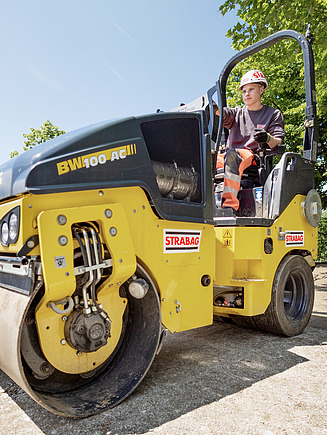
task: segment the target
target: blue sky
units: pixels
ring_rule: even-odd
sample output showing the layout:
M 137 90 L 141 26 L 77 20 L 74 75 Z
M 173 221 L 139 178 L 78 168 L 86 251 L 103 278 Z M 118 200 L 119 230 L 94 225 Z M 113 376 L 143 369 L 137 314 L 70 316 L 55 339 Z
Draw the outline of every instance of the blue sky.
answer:
M 154 0 L 92 0 L 53 0 L 13 0 L 1 3 L 0 26 L 1 67 L 0 72 L 0 164 L 7 160 L 12 150 L 22 151 L 23 133 L 28 133 L 31 127 L 38 128 L 48 119 L 54 124 L 67 131 L 104 120 L 154 112 L 159 108 L 165 111 L 177 106 L 182 102 L 190 102 L 207 91 L 214 83 L 227 60 L 232 56 L 231 41 L 225 36 L 228 29 L 236 23 L 235 13 L 222 17 L 218 10 L 221 0 L 167 0 L 159 2 Z

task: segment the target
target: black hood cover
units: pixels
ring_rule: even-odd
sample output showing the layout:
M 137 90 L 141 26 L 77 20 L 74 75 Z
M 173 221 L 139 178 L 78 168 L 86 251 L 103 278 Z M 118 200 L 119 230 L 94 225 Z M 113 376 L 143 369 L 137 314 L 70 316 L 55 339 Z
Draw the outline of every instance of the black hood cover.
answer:
M 0 200 L 24 193 L 42 194 L 133 186 L 140 186 L 149 194 L 160 216 L 171 219 L 199 221 L 206 219 L 212 220 L 212 186 L 205 180 L 211 180 L 210 150 L 203 129 L 202 115 L 198 113 L 160 113 L 139 117 L 132 117 L 119 120 L 103 122 L 62 135 L 37 146 L 12 159 L 0 166 Z M 163 198 L 159 190 L 151 162 L 175 163 L 180 167 L 193 168 L 199 176 L 199 193 L 196 200 L 188 201 Z
M 59 191 L 75 190 L 77 185 L 83 184 L 83 186 L 101 182 L 103 173 L 103 164 L 104 157 L 100 158 L 101 162 L 97 170 L 93 171 L 96 165 L 95 159 L 101 151 L 119 147 L 121 145 L 130 145 L 136 143 L 140 143 L 142 135 L 139 125 L 135 118 L 128 118 L 123 120 L 98 123 L 57 137 L 33 148 L 12 159 L 0 166 L 1 181 L 0 188 L 0 198 L 8 197 L 29 191 L 35 193 L 47 193 Z M 93 155 L 95 156 L 89 163 L 92 171 L 88 171 L 81 159 L 85 156 L 90 160 Z M 125 154 L 121 151 L 120 156 L 124 158 Z M 117 161 L 119 160 L 119 150 Z

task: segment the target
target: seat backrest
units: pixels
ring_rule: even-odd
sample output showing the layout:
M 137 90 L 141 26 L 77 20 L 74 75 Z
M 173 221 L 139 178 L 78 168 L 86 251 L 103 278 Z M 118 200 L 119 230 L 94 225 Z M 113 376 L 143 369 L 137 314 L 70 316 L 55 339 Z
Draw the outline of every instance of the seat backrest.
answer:
M 273 169 L 269 175 L 264 187 L 263 217 L 275 219 L 276 217 L 280 215 L 294 197 L 295 195 L 299 194 L 306 195 L 314 186 L 314 167 L 312 163 L 307 160 L 304 160 L 299 154 L 287 152 L 282 157 L 280 161 Z

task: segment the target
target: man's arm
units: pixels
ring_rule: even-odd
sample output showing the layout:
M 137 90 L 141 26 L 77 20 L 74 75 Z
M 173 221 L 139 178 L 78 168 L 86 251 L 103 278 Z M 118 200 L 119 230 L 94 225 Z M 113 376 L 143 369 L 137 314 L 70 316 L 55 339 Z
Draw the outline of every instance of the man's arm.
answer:
M 278 138 L 276 138 L 270 135 L 270 140 L 267 142 L 270 148 L 272 149 L 276 147 L 277 146 L 282 144 L 282 139 Z
M 254 134 L 253 136 L 255 141 L 259 143 L 267 143 L 270 148 L 272 149 L 276 147 L 277 146 L 282 144 L 282 139 L 280 138 L 275 137 L 271 135 L 263 129 L 261 128 L 255 128 L 254 130 Z

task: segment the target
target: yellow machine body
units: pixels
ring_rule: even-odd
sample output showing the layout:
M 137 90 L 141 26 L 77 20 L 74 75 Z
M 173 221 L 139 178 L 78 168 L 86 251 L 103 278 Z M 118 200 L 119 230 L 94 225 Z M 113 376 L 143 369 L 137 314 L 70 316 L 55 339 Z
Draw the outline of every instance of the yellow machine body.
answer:
M 126 299 L 119 296 L 119 287 L 135 273 L 137 263 L 142 265 L 148 272 L 154 282 L 159 293 L 161 307 L 162 323 L 169 331 L 174 332 L 200 327 L 212 323 L 213 313 L 212 295 L 215 270 L 215 254 L 216 240 L 213 226 L 193 223 L 166 221 L 158 218 L 153 212 L 142 189 L 132 188 L 54 194 L 50 195 L 24 195 L 13 201 L 2 205 L 3 214 L 19 204 L 21 211 L 22 226 L 17 243 L 5 249 L 5 254 L 19 251 L 26 240 L 35 235 L 39 235 L 39 243 L 28 255 L 40 255 L 46 292 L 36 308 L 36 323 L 41 347 L 44 354 L 54 367 L 66 373 L 76 373 L 87 372 L 101 365 L 113 351 L 120 337 L 123 316 L 126 305 Z M 99 226 L 102 240 L 108 247 L 111 256 L 113 272 L 99 290 L 99 301 L 112 320 L 111 336 L 107 344 L 96 352 L 88 353 L 79 353 L 65 342 L 63 316 L 53 311 L 49 303 L 56 302 L 59 308 L 63 308 L 59 301 L 73 295 L 76 285 L 73 262 L 74 244 L 71 227 L 73 223 L 93 222 Z M 183 232 L 195 231 L 200 233 L 198 252 L 164 252 L 165 234 L 170 230 L 179 230 Z M 201 280 L 204 275 L 210 277 L 210 284 L 203 286 Z M 58 217 L 64 215 L 66 220 L 64 225 L 60 224 Z M 110 218 L 106 218 L 105 211 L 110 209 Z
M 312 268 L 317 255 L 318 230 L 310 225 L 302 212 L 302 204 L 305 199 L 304 195 L 297 195 L 291 202 L 282 214 L 275 221 L 271 227 L 215 227 L 216 243 L 216 277 L 214 285 L 219 286 L 240 287 L 244 289 L 244 308 L 234 308 L 214 306 L 214 315 L 233 315 L 254 316 L 265 312 L 270 302 L 272 285 L 276 271 L 282 259 L 295 251 L 302 254 Z M 273 245 L 272 253 L 266 254 L 264 248 L 266 238 Z M 294 242 L 288 240 L 288 235 L 294 235 L 298 232 L 298 236 L 293 236 Z M 296 241 L 297 237 L 300 241 Z
M 120 404 L 139 385 L 159 351 L 166 331 L 177 332 L 210 325 L 216 317 L 285 336 L 300 335 L 309 322 L 314 302 L 314 284 L 312 271 L 317 254 L 318 226 L 322 210 L 321 200 L 314 188 L 316 154 L 319 141 L 316 118 L 313 54 L 308 39 L 295 31 L 281 31 L 243 50 L 226 64 L 217 83 L 204 96 L 173 111 L 103 122 L 68 133 L 29 150 L 0 166 L 0 367 L 36 401 L 49 410 L 63 416 L 86 417 Z M 283 146 L 265 149 L 259 145 L 257 172 L 242 179 L 238 196 L 240 206 L 236 213 L 223 207 L 223 184 L 216 173 L 216 150 L 226 142 L 221 116 L 217 126 L 214 103 L 216 96 L 221 114 L 226 104 L 226 82 L 231 70 L 239 61 L 285 38 L 297 39 L 303 50 L 307 106 L 302 155 L 287 151 Z

